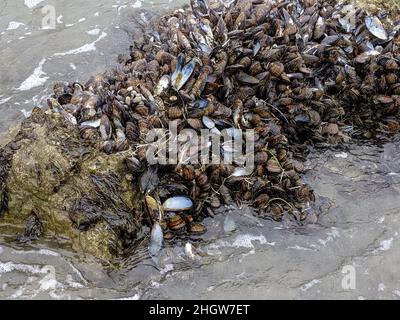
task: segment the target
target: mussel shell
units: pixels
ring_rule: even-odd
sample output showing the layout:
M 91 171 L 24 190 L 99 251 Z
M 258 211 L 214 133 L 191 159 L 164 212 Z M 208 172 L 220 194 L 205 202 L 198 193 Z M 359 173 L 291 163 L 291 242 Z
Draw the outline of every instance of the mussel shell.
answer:
M 365 24 L 370 33 L 376 37 L 382 40 L 388 40 L 388 35 L 383 25 L 379 19 L 375 16 L 367 16 L 365 19 Z
M 101 121 L 101 119 L 94 119 L 96 120 L 91 120 L 85 121 L 79 124 L 83 127 L 96 128 L 100 127 Z
M 163 245 L 164 238 L 163 231 L 161 227 L 158 223 L 155 223 L 152 228 L 150 238 L 150 243 L 149 250 L 152 255 L 154 255 L 158 254 L 161 249 Z
M 209 129 L 211 129 L 215 128 L 215 122 L 210 118 L 206 116 L 203 116 L 202 119 L 203 124 Z
M 59 97 L 58 96 L 58 101 L 61 105 L 65 105 L 70 103 L 72 98 L 72 95 L 70 94 L 64 94 Z
M 138 159 L 135 157 L 130 157 L 126 159 L 126 163 L 127 167 L 130 171 L 131 173 L 135 173 L 142 172 L 144 169 L 143 163 Z
M 201 223 L 191 223 L 189 227 L 189 232 L 193 235 L 201 235 L 207 232 L 207 229 L 205 225 Z
M 169 89 L 171 82 L 170 76 L 166 75 L 165 75 L 160 78 L 160 79 L 154 90 L 154 95 L 158 96 L 165 92 Z
M 170 232 L 165 232 L 164 235 L 164 240 L 166 241 L 170 241 L 174 239 L 175 235 L 174 233 L 169 231 Z
M 167 224 L 170 230 L 177 231 L 183 229 L 186 225 L 186 223 L 184 219 L 179 215 L 175 215 L 171 217 L 168 220 Z
M 182 70 L 175 73 L 171 76 L 171 81 L 174 88 L 179 91 L 185 84 L 188 81 L 192 74 L 195 68 L 195 61 L 191 60 L 189 63 L 184 66 Z M 179 64 L 177 68 L 180 67 Z
M 255 77 L 252 76 L 245 73 L 241 71 L 236 75 L 237 80 L 246 84 L 256 85 L 260 83 L 260 80 Z
M 2 190 L 0 190 L 0 217 L 7 209 L 7 197 L 6 193 Z
M 282 172 L 282 169 L 278 162 L 276 160 L 270 159 L 267 163 L 267 169 L 270 173 L 277 174 Z
M 203 127 L 203 123 L 200 119 L 194 118 L 189 118 L 187 121 L 189 126 L 196 130 L 198 130 L 203 129 L 204 125 Z
M 161 226 L 157 223 L 155 223 L 152 228 L 151 233 L 151 242 L 153 243 L 161 246 L 163 242 L 163 232 Z
M 176 211 L 174 212 L 180 211 L 184 211 L 191 210 L 194 206 L 194 202 L 189 197 L 181 196 L 176 196 L 166 200 L 163 204 L 164 211 Z
M 157 169 L 153 168 L 154 167 L 150 167 L 141 175 L 139 183 L 140 182 L 139 186 L 143 194 L 148 194 L 152 192 L 157 188 L 159 181 L 158 172 L 157 174 Z

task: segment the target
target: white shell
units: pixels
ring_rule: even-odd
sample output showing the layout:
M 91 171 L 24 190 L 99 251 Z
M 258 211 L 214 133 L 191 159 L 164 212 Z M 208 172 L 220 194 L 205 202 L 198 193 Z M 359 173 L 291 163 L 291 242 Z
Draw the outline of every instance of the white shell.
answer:
M 163 92 L 169 88 L 171 83 L 170 77 L 167 75 L 163 75 L 165 76 L 162 76 L 155 88 L 154 90 L 154 94 L 157 96 L 161 95 L 162 93 Z
M 213 120 L 206 116 L 203 116 L 202 120 L 204 125 L 209 129 L 211 129 L 215 128 L 215 122 Z
M 91 120 L 80 123 L 82 124 L 79 125 L 93 128 L 97 128 L 100 127 L 101 121 L 101 119 L 96 119 L 98 120 Z
M 185 252 L 186 256 L 190 258 L 190 259 L 194 259 L 195 257 L 195 256 L 193 252 L 193 248 L 191 244 L 190 243 L 186 243 L 185 246 Z
M 376 16 L 367 16 L 365 20 L 365 23 L 367 28 L 371 34 L 378 38 L 382 40 L 388 40 L 388 35 L 381 22 Z
M 151 233 L 151 239 L 150 243 L 149 250 L 152 255 L 157 255 L 160 250 L 161 250 L 163 243 L 163 231 L 161 227 L 158 223 L 155 223 L 152 228 Z
M 194 204 L 192 200 L 190 198 L 183 196 L 175 196 L 177 197 L 173 197 L 166 200 L 163 205 L 163 209 L 166 211 L 183 211 L 192 209 Z
M 71 124 L 76 125 L 78 124 L 76 123 L 78 123 L 76 119 L 72 114 L 65 112 L 64 115 L 67 121 L 69 121 Z

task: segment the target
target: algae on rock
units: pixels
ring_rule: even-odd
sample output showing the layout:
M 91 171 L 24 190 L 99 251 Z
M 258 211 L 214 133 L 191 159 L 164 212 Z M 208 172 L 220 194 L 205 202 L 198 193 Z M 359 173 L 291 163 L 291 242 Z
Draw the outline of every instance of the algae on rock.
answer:
M 0 221 L 2 225 L 24 226 L 30 216 L 35 215 L 43 226 L 44 236 L 67 237 L 74 248 L 105 260 L 122 251 L 136 240 L 136 235 L 142 224 L 141 212 L 138 208 L 139 194 L 135 191 L 124 162 L 127 156 L 126 152 L 110 155 L 99 152 L 93 143 L 81 139 L 79 131 L 76 127 L 72 126 L 59 114 L 46 112 L 40 109 L 34 109 L 31 117 L 24 121 L 15 139 L 0 150 L 0 211 L 3 207 L 3 216 Z

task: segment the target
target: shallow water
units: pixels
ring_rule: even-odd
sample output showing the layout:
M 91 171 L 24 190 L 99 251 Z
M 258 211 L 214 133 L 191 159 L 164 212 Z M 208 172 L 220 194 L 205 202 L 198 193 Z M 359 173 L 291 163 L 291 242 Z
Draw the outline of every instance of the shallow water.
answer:
M 158 0 L 151 1 L 131 0 L 103 0 L 99 1 L 83 0 L 2 0 L 0 4 L 0 132 L 4 133 L 8 128 L 28 115 L 32 108 L 46 103 L 46 95 L 50 94 L 54 81 L 78 81 L 85 82 L 90 76 L 101 72 L 115 64 L 118 55 L 128 51 L 136 21 L 146 20 L 148 10 L 157 11 L 180 5 L 186 1 Z M 56 23 L 55 29 L 43 30 L 43 19 L 46 27 L 47 6 L 52 6 L 55 10 Z
M 398 137 L 383 147 L 368 145 L 351 145 L 338 150 L 317 150 L 310 155 L 305 179 L 314 189 L 317 197 L 316 210 L 321 210 L 322 216 L 318 224 L 295 228 L 288 222 L 275 222 L 257 219 L 247 210 L 235 211 L 206 220 L 209 232 L 200 239 L 191 241 L 193 256 L 185 251 L 185 242 L 164 248 L 158 257 L 150 258 L 145 241 L 135 255 L 123 261 L 124 267 L 119 270 L 110 271 L 92 258 L 73 252 L 54 242 L 43 241 L 22 247 L 16 245 L 6 236 L 0 234 L 0 299 L 183 299 L 224 299 L 307 298 L 372 299 L 381 298 L 400 299 L 400 277 L 398 273 L 400 242 L 399 227 L 400 195 L 400 139 Z M 54 1 L 24 0 L 28 5 L 39 4 L 31 9 L 21 0 L 16 1 L 7 0 L 0 5 L 0 132 L 5 132 L 10 125 L 19 121 L 49 93 L 54 80 L 84 81 L 91 75 L 113 65 L 117 55 L 128 50 L 132 28 L 130 17 L 140 15 L 142 9 L 153 7 L 149 2 L 141 2 L 141 9 L 137 1 Z M 41 18 L 40 6 L 56 2 L 57 16 L 63 16 L 57 30 L 39 30 Z M 350 288 L 342 285 L 350 265 L 355 273 L 355 288 Z M 167 2 L 155 7 L 168 7 Z

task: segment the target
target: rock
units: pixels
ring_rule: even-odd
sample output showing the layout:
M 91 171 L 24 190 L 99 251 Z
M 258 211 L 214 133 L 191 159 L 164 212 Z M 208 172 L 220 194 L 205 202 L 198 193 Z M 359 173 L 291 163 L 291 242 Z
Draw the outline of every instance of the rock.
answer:
M 70 245 L 73 249 L 93 255 L 98 258 L 106 260 L 121 252 L 136 240 L 136 235 L 142 224 L 141 211 L 137 209 L 139 193 L 134 190 L 127 178 L 128 172 L 124 162 L 127 156 L 124 152 L 112 155 L 106 155 L 98 151 L 93 144 L 81 139 L 77 127 L 71 125 L 56 113 L 47 113 L 40 109 L 34 109 L 32 116 L 24 121 L 15 139 L 0 150 L 0 205 L 2 232 L 19 237 L 32 217 L 33 212 L 43 228 L 43 237 L 54 238 Z

